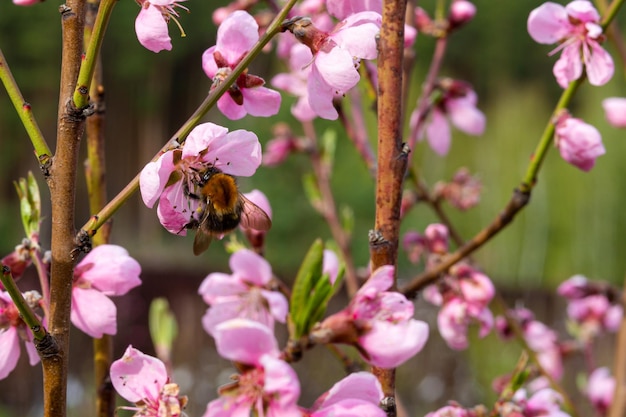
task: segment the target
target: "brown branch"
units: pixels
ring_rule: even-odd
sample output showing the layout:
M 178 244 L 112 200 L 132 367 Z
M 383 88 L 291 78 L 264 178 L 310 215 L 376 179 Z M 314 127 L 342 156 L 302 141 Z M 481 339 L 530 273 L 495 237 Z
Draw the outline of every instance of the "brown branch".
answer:
M 71 99 L 74 90 L 83 51 L 84 7 L 84 0 L 68 0 L 66 4 L 60 7 L 62 22 L 62 42 L 63 46 L 57 136 L 57 147 L 50 170 L 48 180 L 51 196 L 51 215 L 52 219 L 51 242 L 52 261 L 51 266 L 50 316 L 48 322 L 49 330 L 59 347 L 58 354 L 42 356 L 44 395 L 44 417 L 64 417 L 66 413 L 66 391 L 69 349 L 70 313 L 74 261 L 72 254 L 74 243 L 75 190 L 79 143 L 84 127 L 84 115 L 70 107 Z
M 400 223 L 400 211 L 402 196 L 402 186 L 408 159 L 408 153 L 404 148 L 402 141 L 402 106 L 404 25 L 406 5 L 406 0 L 383 0 L 382 23 L 378 45 L 378 74 L 379 78 L 378 95 L 378 157 L 376 183 L 376 205 L 375 232 L 378 238 L 370 241 L 371 268 L 374 270 L 383 265 L 396 265 L 397 261 Z M 387 416 L 396 416 L 395 401 L 395 369 L 385 369 L 374 367 L 373 372 L 381 383 L 385 399 Z
M 508 224 L 512 221 L 516 214 L 527 205 L 530 199 L 530 188 L 525 187 L 527 191 L 515 190 L 512 197 L 502 212 L 486 227 L 454 252 L 443 258 L 442 262 L 435 267 L 424 272 L 416 277 L 406 286 L 399 291 L 410 297 L 415 296 L 416 292 L 438 279 L 441 274 L 447 271 L 450 267 L 476 250 L 498 233 Z

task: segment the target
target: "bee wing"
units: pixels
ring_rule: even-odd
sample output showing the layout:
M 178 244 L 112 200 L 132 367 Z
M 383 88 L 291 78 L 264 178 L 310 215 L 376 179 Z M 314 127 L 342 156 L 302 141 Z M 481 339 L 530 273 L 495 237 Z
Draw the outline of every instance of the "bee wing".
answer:
M 240 194 L 240 198 L 242 202 L 243 206 L 241 217 L 240 225 L 245 228 L 258 230 L 262 231 L 266 231 L 270 229 L 272 224 L 271 220 L 264 210 L 262 209 L 244 196 Z
M 198 256 L 199 255 L 208 249 L 212 240 L 212 235 L 203 230 L 201 225 L 197 230 L 194 240 L 193 247 L 193 251 L 194 255 Z

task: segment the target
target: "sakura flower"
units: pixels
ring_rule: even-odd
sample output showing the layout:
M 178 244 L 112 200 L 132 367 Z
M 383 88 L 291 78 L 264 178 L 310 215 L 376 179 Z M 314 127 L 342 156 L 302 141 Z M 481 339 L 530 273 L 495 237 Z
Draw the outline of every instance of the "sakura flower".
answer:
M 259 39 L 258 25 L 252 16 L 245 11 L 237 10 L 226 18 L 218 28 L 216 44 L 205 51 L 202 57 L 202 67 L 207 76 L 212 80 L 214 86 L 222 82 L 240 62 L 245 55 Z M 249 113 L 253 116 L 268 117 L 276 114 L 279 110 L 281 98 L 279 93 L 263 86 L 265 82 L 262 78 L 249 74 L 245 70 L 231 86 L 228 91 L 218 100 L 217 105 L 220 111 L 231 120 L 239 120 Z
M 133 288 L 141 284 L 139 277 L 141 269 L 137 261 L 130 257 L 124 248 L 114 245 L 100 245 L 87 254 L 75 269 L 72 293 L 71 320 L 74 325 L 87 334 L 95 338 L 99 338 L 106 334 L 115 335 L 117 330 L 116 313 L 116 306 L 108 297 L 123 295 Z
M 210 307 L 202 320 L 204 328 L 209 334 L 214 335 L 216 326 L 225 321 L 236 318 L 245 318 L 262 323 L 272 330 L 274 326 L 274 321 L 285 322 L 288 309 L 288 302 L 283 294 L 267 289 L 272 278 L 271 266 L 264 258 L 249 249 L 243 249 L 236 252 L 230 257 L 229 264 L 233 273 L 229 275 L 222 273 L 210 273 L 200 285 L 199 293 Z
M 121 407 L 125 409 L 136 411 L 135 416 L 140 417 L 150 417 L 165 416 L 178 417 L 184 415 L 183 410 L 187 402 L 187 396 L 179 396 L 179 388 L 177 384 L 169 382 L 165 365 L 159 359 L 145 354 L 129 345 L 122 358 L 115 361 L 111 364 L 110 375 L 113 386 L 120 396 L 129 401 L 135 403 L 137 407 Z
M 524 404 L 524 411 L 523 415 L 543 416 L 552 417 L 569 417 L 569 415 L 561 410 L 562 398 L 560 394 L 550 388 L 545 388 L 536 392 L 529 398 L 521 403 Z
M 185 0 L 138 0 L 141 6 L 141 10 L 138 15 L 135 22 L 135 29 L 139 42 L 147 49 L 153 52 L 157 53 L 163 50 L 172 50 L 171 38 L 168 33 L 168 23 L 172 19 L 178 24 L 177 20 L 178 14 L 175 10 L 175 6 L 187 10 L 187 9 L 179 4 Z M 181 26 L 178 25 L 181 31 L 182 36 L 185 36 Z
M 312 417 L 318 417 L 335 416 L 339 415 L 347 417 L 383 417 L 387 414 L 378 406 L 383 397 L 382 389 L 379 382 L 373 374 L 366 372 L 358 372 L 349 375 L 338 382 L 328 391 L 319 398 L 311 409 L 306 414 Z
M 600 133 L 595 127 L 582 121 L 581 119 L 575 118 L 565 114 L 558 119 L 555 128 L 555 142 L 563 159 L 567 162 L 586 172 L 590 171 L 593 167 L 597 158 L 605 153 L 605 149 L 603 145 Z
M 195 127 L 188 136 L 183 148 L 167 151 L 155 161 L 147 164 L 140 174 L 140 190 L 144 203 L 151 209 L 158 200 L 157 214 L 162 225 L 173 234 L 185 235 L 187 227 L 200 222 L 203 205 L 196 196 L 201 194 L 198 190 L 202 174 L 211 169 L 216 169 L 226 174 L 237 176 L 251 176 L 261 163 L 261 146 L 255 133 L 243 130 L 237 130 L 230 132 L 226 128 L 210 123 L 204 123 Z
M 227 359 L 246 365 L 244 372 L 236 378 L 234 382 L 220 389 L 220 397 L 208 404 L 204 417 L 220 417 L 250 415 L 301 416 L 297 403 L 300 392 L 300 385 L 295 371 L 285 362 L 279 359 L 278 345 L 271 330 L 263 324 L 245 319 L 233 319 L 222 323 L 215 328 L 214 336 L 218 353 Z
M 10 267 L 12 278 L 17 281 L 22 275 L 28 266 L 31 264 L 30 247 L 29 241 L 26 238 L 23 242 L 15 247 L 14 251 L 4 257 L 0 261 L 0 265 Z M 0 290 L 4 288 L 1 282 L 0 284 Z
M 24 341 L 29 360 L 31 366 L 37 364 L 40 360 L 33 342 L 31 331 L 22 320 L 18 310 L 7 292 L 3 291 L 0 294 L 0 379 L 6 378 L 16 367 L 20 354 L 20 339 Z
M 41 2 L 44 0 L 13 0 L 13 2 L 15 5 L 22 6 L 30 6 Z
M 438 316 L 438 327 L 441 335 L 450 348 L 459 350 L 466 349 L 468 345 L 467 333 L 471 323 L 476 321 L 479 325 L 479 336 L 484 337 L 489 333 L 494 324 L 494 318 L 488 306 L 495 293 L 494 287 L 491 281 L 487 276 L 464 263 L 460 263 L 451 268 L 449 273 L 440 283 L 427 287 L 424 294 L 426 300 L 441 307 Z
M 345 343 L 354 345 L 365 359 L 371 365 L 387 368 L 397 367 L 420 351 L 428 338 L 428 325 L 424 322 L 413 319 L 413 305 L 401 293 L 386 291 L 393 285 L 394 267 L 384 266 L 377 269 L 355 295 L 347 308 L 327 318 L 313 330 L 311 337 L 322 343 Z
M 255 251 L 260 254 L 263 254 L 264 249 L 265 237 L 267 233 L 267 230 L 258 230 L 240 225 L 241 229 Z M 257 206 L 264 212 L 265 212 L 271 221 L 272 211 L 269 201 L 264 193 L 255 189 L 248 193 L 244 193 L 244 197 L 246 198 Z
M 590 375 L 585 389 L 585 393 L 594 407 L 597 411 L 599 415 L 606 415 L 612 403 L 615 390 L 615 380 L 611 375 L 609 369 L 605 367 L 601 367 L 594 370 Z
M 582 74 L 584 65 L 590 84 L 597 86 L 606 84 L 612 77 L 614 70 L 614 63 L 609 53 L 599 45 L 605 39 L 600 24 L 600 15 L 590 1 L 576 0 L 564 6 L 551 2 L 546 2 L 531 12 L 528 19 L 527 26 L 529 34 L 536 42 L 544 44 L 561 43 L 552 53 L 562 50 L 561 56 L 554 66 L 553 72 L 557 81 L 562 88 L 566 88 L 570 82 L 580 78 Z
M 439 182 L 435 185 L 434 194 L 437 198 L 441 198 L 446 200 L 453 206 L 460 210 L 465 211 L 477 205 L 480 201 L 480 194 L 482 190 L 482 183 L 477 176 L 472 176 L 467 168 L 461 168 L 455 173 L 451 182 Z
M 620 128 L 626 128 L 626 98 L 611 97 L 603 100 L 602 105 L 604 109 L 606 118 L 612 126 Z
M 442 156 L 448 153 L 451 142 L 451 133 L 448 119 L 457 128 L 468 135 L 479 136 L 483 134 L 486 122 L 484 114 L 476 107 L 477 101 L 477 95 L 468 84 L 457 80 L 444 79 L 440 83 L 441 96 L 435 104 L 424 126 L 417 108 L 412 114 L 410 120 L 410 126 L 418 140 L 422 140 L 425 135 L 431 148 L 438 154 Z
M 309 18 L 297 17 L 285 25 L 285 29 L 291 31 L 298 40 L 310 48 L 313 58 L 307 84 L 307 94 L 310 107 L 319 117 L 331 120 L 335 120 L 339 115 L 333 105 L 333 98 L 342 96 L 357 84 L 360 78 L 357 69 L 361 59 L 375 59 L 377 55 L 375 38 L 380 28 L 382 19 L 379 13 L 367 11 L 353 14 L 338 24 L 332 32 L 328 33 L 318 29 Z
M 450 21 L 451 28 L 457 28 L 467 23 L 473 19 L 476 13 L 476 6 L 472 2 L 465 0 L 454 0 L 450 6 L 449 23 Z

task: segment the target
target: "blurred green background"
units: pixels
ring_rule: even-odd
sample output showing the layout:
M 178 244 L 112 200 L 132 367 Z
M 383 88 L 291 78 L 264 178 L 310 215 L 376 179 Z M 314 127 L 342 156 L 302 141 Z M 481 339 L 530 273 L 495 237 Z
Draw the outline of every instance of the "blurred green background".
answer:
M 565 163 L 553 149 L 549 152 L 529 205 L 504 232 L 474 256 L 482 268 L 507 294 L 524 295 L 544 309 L 547 317 L 558 319 L 554 299 L 530 291 L 553 288 L 574 273 L 620 283 L 626 269 L 623 238 L 626 228 L 624 181 L 625 132 L 610 127 L 604 118 L 600 103 L 607 96 L 626 96 L 623 65 L 617 58 L 614 80 L 600 88 L 583 85 L 570 111 L 600 129 L 607 152 L 589 174 Z M 526 32 L 526 17 L 541 1 L 501 1 L 477 0 L 478 16 L 451 39 L 441 75 L 470 81 L 480 96 L 478 106 L 487 116 L 487 132 L 478 139 L 454 131 L 452 149 L 445 159 L 436 155 L 423 142 L 410 154 L 428 184 L 450 179 L 458 167 L 465 166 L 480 177 L 484 185 L 481 205 L 463 214 L 445 206 L 462 235 L 468 238 L 485 226 L 501 211 L 524 174 L 529 159 L 561 92 L 550 71 L 557 57 L 547 57 L 553 46 L 535 44 Z M 207 93 L 211 83 L 200 68 L 201 53 L 216 42 L 211 10 L 224 2 L 190 0 L 184 4 L 192 11 L 179 18 L 188 36 L 180 38 L 176 26 L 170 25 L 174 49 L 155 54 L 138 45 L 133 29 L 138 6 L 130 0 L 120 0 L 113 14 L 103 48 L 105 68 L 108 197 L 122 189 L 189 116 Z M 191 255 L 192 237 L 172 236 L 159 225 L 155 211 L 146 208 L 137 194 L 114 218 L 112 242 L 123 245 L 143 264 L 145 286 L 130 302 L 120 301 L 120 308 L 134 306 L 128 317 L 129 325 L 117 339 L 122 346 L 139 337 L 149 350 L 139 317 L 152 296 L 182 297 L 171 304 L 183 320 L 196 321 L 203 308 L 194 295 L 198 284 L 208 272 L 228 269 L 224 246 L 216 242 L 202 258 Z M 49 1 L 31 8 L 15 7 L 7 1 L 0 5 L 0 46 L 50 145 L 54 147 L 60 47 L 59 2 Z M 277 168 L 261 167 L 253 177 L 238 180 L 244 193 L 258 187 L 268 196 L 273 208 L 273 228 L 268 235 L 266 255 L 278 276 L 290 280 L 308 246 L 317 237 L 330 238 L 329 229 L 309 204 L 302 189 L 302 176 L 311 171 L 307 157 L 298 154 Z M 0 255 L 8 253 L 23 238 L 13 181 L 32 170 L 40 175 L 25 132 L 4 90 L 0 94 Z M 350 207 L 355 215 L 353 254 L 358 267 L 368 265 L 367 231 L 374 226 L 374 182 L 337 122 L 315 121 L 318 134 L 330 129 L 339 137 L 332 183 L 338 205 Z M 467 385 L 425 400 L 417 383 L 406 394 L 423 398 L 414 409 L 424 411 L 442 403 L 443 394 L 476 402 L 488 397 L 488 378 L 506 371 L 511 359 L 487 366 L 481 353 L 472 354 L 474 366 L 451 359 L 452 351 L 431 361 L 445 363 L 454 379 L 460 373 L 471 376 Z M 247 118 L 235 122 L 212 110 L 205 119 L 235 129 L 254 130 L 264 146 L 270 138 L 273 124 L 287 120 L 300 135 L 301 129 L 288 112 L 294 98 L 284 96 L 280 114 L 271 118 Z M 420 34 L 415 47 L 417 58 L 410 95 L 414 104 L 427 69 L 435 41 Z M 422 230 L 436 219 L 427 207 L 418 206 L 404 221 L 403 230 Z M 285 67 L 269 54 L 260 57 L 249 70 L 267 78 Z M 193 347 L 212 343 L 198 328 L 181 335 L 181 346 Z M 77 228 L 88 220 L 85 185 L 79 180 Z M 407 279 L 420 272 L 400 253 L 400 279 Z M 375 113 L 366 110 L 371 140 L 375 144 Z M 435 311 L 418 303 L 418 310 L 433 322 Z M 433 330 L 434 352 L 445 350 L 438 335 Z M 485 343 L 504 355 L 495 338 Z M 489 376 L 474 375 L 472 369 L 489 369 Z M 38 369 L 31 370 L 21 362 L 21 371 L 37 376 Z M 80 352 L 87 340 L 78 335 L 76 343 Z M 419 5 L 432 12 L 433 1 L 423 1 Z M 477 392 L 471 378 L 478 379 L 484 390 Z M 201 388 L 213 395 L 215 382 Z M 49 225 L 45 224 L 42 241 L 49 239 Z M 21 414 L 34 410 L 21 403 Z M 46 202 L 47 191 L 43 180 L 40 185 Z M 182 349 L 178 355 L 183 363 L 187 358 Z M 88 363 L 77 372 L 88 372 Z M 199 371 L 191 364 L 188 373 Z M 194 416 L 204 411 L 196 407 Z M 36 384 L 27 386 L 37 392 Z

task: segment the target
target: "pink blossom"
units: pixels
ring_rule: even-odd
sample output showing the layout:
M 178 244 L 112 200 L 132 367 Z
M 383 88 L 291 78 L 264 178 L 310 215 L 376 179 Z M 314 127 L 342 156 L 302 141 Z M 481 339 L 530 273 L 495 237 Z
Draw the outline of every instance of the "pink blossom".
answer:
M 197 189 L 201 180 L 201 174 L 211 169 L 216 169 L 226 174 L 238 176 L 251 176 L 261 163 L 261 146 L 255 133 L 243 130 L 237 130 L 230 132 L 226 128 L 210 123 L 204 123 L 195 127 L 188 136 L 183 148 L 167 151 L 155 161 L 147 164 L 140 174 L 140 190 L 144 203 L 151 208 L 159 200 L 157 213 L 161 224 L 171 233 L 185 235 L 187 226 L 200 222 L 202 203 L 198 198 L 191 198 L 190 195 L 201 195 Z
M 233 319 L 222 323 L 215 328 L 214 336 L 218 353 L 228 359 L 247 365 L 245 372 L 238 376 L 235 382 L 221 389 L 221 396 L 208 404 L 204 417 L 219 417 L 249 415 L 288 416 L 299 417 L 301 414 L 297 406 L 297 401 L 300 394 L 300 385 L 295 371 L 285 362 L 277 358 L 279 354 L 278 346 L 271 329 L 260 323 L 245 319 Z
M 31 366 L 37 364 L 40 360 L 33 342 L 32 333 L 25 323 L 23 322 L 15 305 L 7 292 L 2 291 L 0 294 L 0 379 L 6 378 L 16 367 L 20 354 L 20 339 L 24 341 L 29 360 Z
M 258 25 L 252 16 L 247 12 L 239 10 L 229 15 L 218 28 L 216 44 L 204 52 L 202 58 L 202 67 L 207 76 L 213 81 L 213 86 L 217 85 L 227 77 L 259 39 Z M 268 117 L 278 113 L 281 99 L 280 94 L 263 86 L 265 82 L 262 78 L 250 74 L 246 71 L 238 77 L 227 92 L 218 100 L 217 105 L 220 111 L 231 120 L 237 120 L 242 118 L 248 113 L 253 116 Z
M 115 335 L 117 330 L 116 311 L 116 306 L 108 297 L 123 295 L 133 288 L 141 284 L 139 276 L 141 269 L 137 261 L 130 257 L 124 248 L 114 245 L 99 245 L 87 254 L 75 269 L 72 293 L 71 320 L 74 325 L 87 334 L 95 338 L 99 338 L 106 334 Z
M 157 53 L 163 50 L 172 50 L 171 38 L 168 33 L 168 24 L 171 18 L 175 21 L 178 15 L 174 7 L 179 7 L 185 10 L 188 10 L 179 4 L 185 0 L 138 0 L 141 6 L 141 10 L 136 19 L 135 24 L 136 33 L 139 41 L 146 49 Z M 181 36 L 185 36 L 183 32 Z
M 564 115 L 556 122 L 555 131 L 555 141 L 562 157 L 565 161 L 573 165 L 586 172 L 590 171 L 593 167 L 597 158 L 605 153 L 605 149 L 603 145 L 601 136 L 598 130 L 593 126 L 584 122 L 580 119 L 572 117 L 568 115 Z
M 425 417 L 472 417 L 468 410 L 464 409 L 458 404 L 451 404 L 433 412 L 428 413 Z
M 602 105 L 604 109 L 606 118 L 609 122 L 609 123 L 615 127 L 622 128 L 626 128 L 626 98 L 613 97 L 603 100 Z
M 543 323 L 535 320 L 532 320 L 527 323 L 522 325 L 524 336 L 529 347 L 537 353 L 538 361 L 547 372 L 555 379 L 560 379 L 563 373 L 562 359 L 557 335 L 555 331 L 551 329 Z
M 179 396 L 179 388 L 177 384 L 169 382 L 165 365 L 159 359 L 145 354 L 129 345 L 122 357 L 111 364 L 110 373 L 111 381 L 118 394 L 127 400 L 136 404 L 136 407 L 123 407 L 121 408 L 137 411 L 135 416 L 150 417 L 165 416 L 178 417 L 184 415 L 183 410 L 187 402 L 187 396 Z
M 547 2 L 532 11 L 529 16 L 527 26 L 529 34 L 537 43 L 550 44 L 557 42 L 561 44 L 552 53 L 562 50 L 561 56 L 554 66 L 553 71 L 557 81 L 562 88 L 566 88 L 570 82 L 580 78 L 582 74 L 584 64 L 590 84 L 597 86 L 603 85 L 611 79 L 614 71 L 614 64 L 610 54 L 599 45 L 605 39 L 600 24 L 600 15 L 590 1 L 576 0 L 571 2 L 566 6 L 551 2 Z
M 385 417 L 385 412 L 378 406 L 383 397 L 382 389 L 377 379 L 371 373 L 365 372 L 358 372 L 349 375 L 338 382 L 328 391 L 319 398 L 311 409 L 306 414 L 312 417 L 329 417 L 334 416 L 357 417 Z
M 428 338 L 428 325 L 424 322 L 413 319 L 413 305 L 401 293 L 386 291 L 393 285 L 394 267 L 384 266 L 377 269 L 355 295 L 347 308 L 325 319 L 314 331 L 312 337 L 322 342 L 345 343 L 354 345 L 369 364 L 385 368 L 397 367 L 420 351 Z
M 588 280 L 585 276 L 581 275 L 575 275 L 560 284 L 557 290 L 558 294 L 570 300 L 582 298 L 588 295 L 587 290 L 589 286 Z
M 338 276 L 340 268 L 340 261 L 336 253 L 331 250 L 325 249 L 323 252 L 323 258 L 322 273 L 328 275 L 331 285 L 334 284 Z
M 599 415 L 606 415 L 613 401 L 616 381 L 611 375 L 609 369 L 605 367 L 601 367 L 594 370 L 590 375 L 585 389 L 585 393 L 596 410 L 598 411 Z
M 299 121 L 304 122 L 313 120 L 317 115 L 309 103 L 309 90 L 307 86 L 311 71 L 312 66 L 310 64 L 313 58 L 311 50 L 305 45 L 299 43 L 292 45 L 289 56 L 290 73 L 280 73 L 272 78 L 271 84 L 278 88 L 286 91 L 298 97 L 298 101 L 292 106 L 291 111 L 292 115 Z M 283 140 L 282 142 L 274 143 L 273 148 L 266 151 L 268 152 L 273 151 L 273 154 L 278 154 L 278 143 L 282 145 L 281 149 L 287 150 L 291 150 L 291 141 L 287 141 Z M 287 151 L 281 154 L 287 154 Z M 280 157 L 276 160 L 282 160 Z
M 476 176 L 472 176 L 467 168 L 461 168 L 455 173 L 451 182 L 439 182 L 435 184 L 434 194 L 437 198 L 441 198 L 446 200 L 454 207 L 460 210 L 465 211 L 477 205 L 480 201 L 480 196 L 482 189 L 482 181 Z
M 22 6 L 29 6 L 43 2 L 45 0 L 13 0 L 13 2 L 15 5 Z
M 454 0 L 450 6 L 449 20 L 452 27 L 457 28 L 467 23 L 473 19 L 476 13 L 476 6 L 472 2 L 465 0 Z
M 440 84 L 442 95 L 435 105 L 425 126 L 420 126 L 420 116 L 417 109 L 411 114 L 410 125 L 411 129 L 418 130 L 417 139 L 422 140 L 425 134 L 431 148 L 438 154 L 443 156 L 448 153 L 451 142 L 451 133 L 448 119 L 456 128 L 469 135 L 478 136 L 482 135 L 485 129 L 486 120 L 484 114 L 476 107 L 477 101 L 477 95 L 468 84 L 460 81 L 445 79 Z
M 481 338 L 486 336 L 490 331 L 493 326 L 493 316 L 489 309 L 485 308 L 480 310 L 475 310 L 471 309 L 471 304 L 459 298 L 454 298 L 444 303 L 439 313 L 437 322 L 440 334 L 451 349 L 462 350 L 468 348 L 468 340 L 467 338 L 468 328 L 473 318 L 480 324 L 479 335 Z
M 560 394 L 550 388 L 545 388 L 536 392 L 525 402 L 524 413 L 523 415 L 542 416 L 551 417 L 569 417 L 569 415 L 560 409 L 562 401 L 562 398 Z
M 230 258 L 229 264 L 233 273 L 229 275 L 222 273 L 210 273 L 200 285 L 199 293 L 210 307 L 202 320 L 205 330 L 210 334 L 214 335 L 216 326 L 225 321 L 236 318 L 245 318 L 262 323 L 273 330 L 275 320 L 285 323 L 289 303 L 283 294 L 268 289 L 272 276 L 271 266 L 266 260 L 251 250 L 243 249 L 234 253 Z
M 309 18 L 296 18 L 288 28 L 298 40 L 310 48 L 313 58 L 307 84 L 307 94 L 310 107 L 319 117 L 334 120 L 339 116 L 333 104 L 333 98 L 342 96 L 357 84 L 360 78 L 358 68 L 361 59 L 375 59 L 377 55 L 376 44 L 375 40 L 381 24 L 381 15 L 375 12 L 367 11 L 353 14 L 338 24 L 332 32 L 328 33 L 317 29 Z
M 13 279 L 17 281 L 28 267 L 31 263 L 30 250 L 30 246 L 27 239 L 24 242 L 16 246 L 14 250 L 0 260 L 0 265 L 9 267 Z M 5 288 L 0 281 L 0 290 Z

